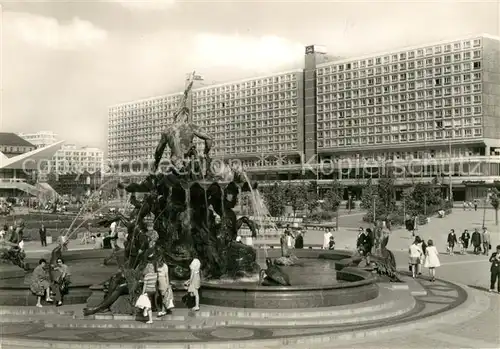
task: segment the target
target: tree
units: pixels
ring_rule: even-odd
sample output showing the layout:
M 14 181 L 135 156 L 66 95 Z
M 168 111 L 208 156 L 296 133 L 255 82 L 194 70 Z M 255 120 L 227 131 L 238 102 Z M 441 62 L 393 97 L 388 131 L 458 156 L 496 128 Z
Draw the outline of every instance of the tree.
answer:
M 274 184 L 274 185 L 266 188 L 263 193 L 264 198 L 268 210 L 270 215 L 275 217 L 279 217 L 283 215 L 285 211 L 286 200 L 285 197 L 285 188 L 277 183 Z
M 361 199 L 361 208 L 362 208 L 368 211 L 364 218 L 367 222 L 374 222 L 374 212 L 375 214 L 375 219 L 387 220 L 393 213 L 397 211 L 395 195 L 395 191 L 394 178 L 390 177 L 380 179 L 377 185 L 374 185 L 370 179 L 367 181 Z
M 331 188 L 327 190 L 324 197 L 324 201 L 323 206 L 326 210 L 334 212 L 337 212 L 342 200 L 343 196 L 343 188 L 337 180 L 334 180 Z
M 381 178 L 378 183 L 377 188 L 377 198 L 379 199 L 377 203 L 382 209 L 382 213 L 387 215 L 395 211 L 396 209 L 395 189 L 394 178 L 390 177 L 385 178 Z
M 307 189 L 307 192 L 305 200 L 305 205 L 307 209 L 309 215 L 312 215 L 314 211 L 319 205 L 319 197 L 315 188 L 312 189 L 312 191 L 310 187 L 308 191 Z
M 500 193 L 498 189 L 497 188 L 493 188 L 490 193 L 490 198 L 489 196 L 490 202 L 495 211 L 495 224 L 498 225 L 498 213 L 500 201 Z
M 405 193 L 404 199 L 405 207 L 406 212 L 411 215 L 432 215 L 444 206 L 444 202 L 440 194 L 440 191 L 432 185 L 420 183 L 416 183 L 413 188 Z
M 297 210 L 303 210 L 306 203 L 307 197 L 306 199 L 307 192 L 305 184 L 294 185 L 288 184 L 285 191 L 287 202 L 292 208 L 294 217 L 296 214 Z
M 368 179 L 366 184 L 365 185 L 362 190 L 362 193 L 360 207 L 363 209 L 367 210 L 371 210 L 373 205 L 373 197 L 376 193 L 376 187 L 373 183 L 371 179 Z

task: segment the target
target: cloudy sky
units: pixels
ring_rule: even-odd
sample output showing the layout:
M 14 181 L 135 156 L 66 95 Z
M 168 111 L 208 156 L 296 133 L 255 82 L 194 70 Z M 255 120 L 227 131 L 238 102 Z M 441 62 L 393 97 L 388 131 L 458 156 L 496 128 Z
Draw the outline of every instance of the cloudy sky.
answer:
M 195 69 L 205 77 L 206 82 L 220 82 L 301 67 L 304 46 L 312 43 L 326 46 L 331 55 L 347 56 L 378 51 L 483 32 L 498 35 L 500 9 L 497 1 L 485 2 L 426 2 L 288 1 L 197 1 L 153 0 L 141 2 L 111 0 L 105 1 L 10 1 L 0 0 L 2 4 L 2 82 L 3 90 L 1 131 L 30 132 L 52 129 L 68 142 L 105 148 L 107 132 L 107 106 L 139 98 L 170 93 L 182 89 L 185 73 Z

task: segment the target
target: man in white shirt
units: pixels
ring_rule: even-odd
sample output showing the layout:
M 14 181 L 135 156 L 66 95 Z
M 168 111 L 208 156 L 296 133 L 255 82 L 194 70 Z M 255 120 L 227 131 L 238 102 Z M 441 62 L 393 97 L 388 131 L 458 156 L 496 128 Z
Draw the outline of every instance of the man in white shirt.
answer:
M 117 248 L 117 244 L 118 234 L 117 229 L 116 231 L 117 223 L 116 222 L 112 222 L 110 226 L 110 242 L 111 246 L 113 249 Z
M 329 249 L 329 245 L 330 237 L 334 236 L 333 235 L 330 230 L 331 229 L 327 229 L 325 233 L 324 234 L 323 249 Z

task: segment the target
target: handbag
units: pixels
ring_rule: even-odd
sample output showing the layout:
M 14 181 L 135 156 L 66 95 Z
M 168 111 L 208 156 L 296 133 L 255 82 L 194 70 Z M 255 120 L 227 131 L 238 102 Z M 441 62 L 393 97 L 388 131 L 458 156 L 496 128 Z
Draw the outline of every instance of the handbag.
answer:
M 147 294 L 141 294 L 137 300 L 135 306 L 136 307 L 140 309 L 149 308 L 150 310 L 151 306 L 151 302 Z
M 190 292 L 188 292 L 182 297 L 182 301 L 186 306 L 188 308 L 193 308 L 196 304 L 196 302 L 194 294 Z

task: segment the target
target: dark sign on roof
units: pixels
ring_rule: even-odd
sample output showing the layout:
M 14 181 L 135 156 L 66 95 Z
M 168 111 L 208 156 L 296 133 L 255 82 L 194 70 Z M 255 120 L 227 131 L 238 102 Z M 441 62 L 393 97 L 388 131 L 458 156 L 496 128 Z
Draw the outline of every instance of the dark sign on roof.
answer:
M 0 146 L 18 146 L 31 147 L 35 147 L 34 145 L 14 133 L 6 133 L 0 132 Z

